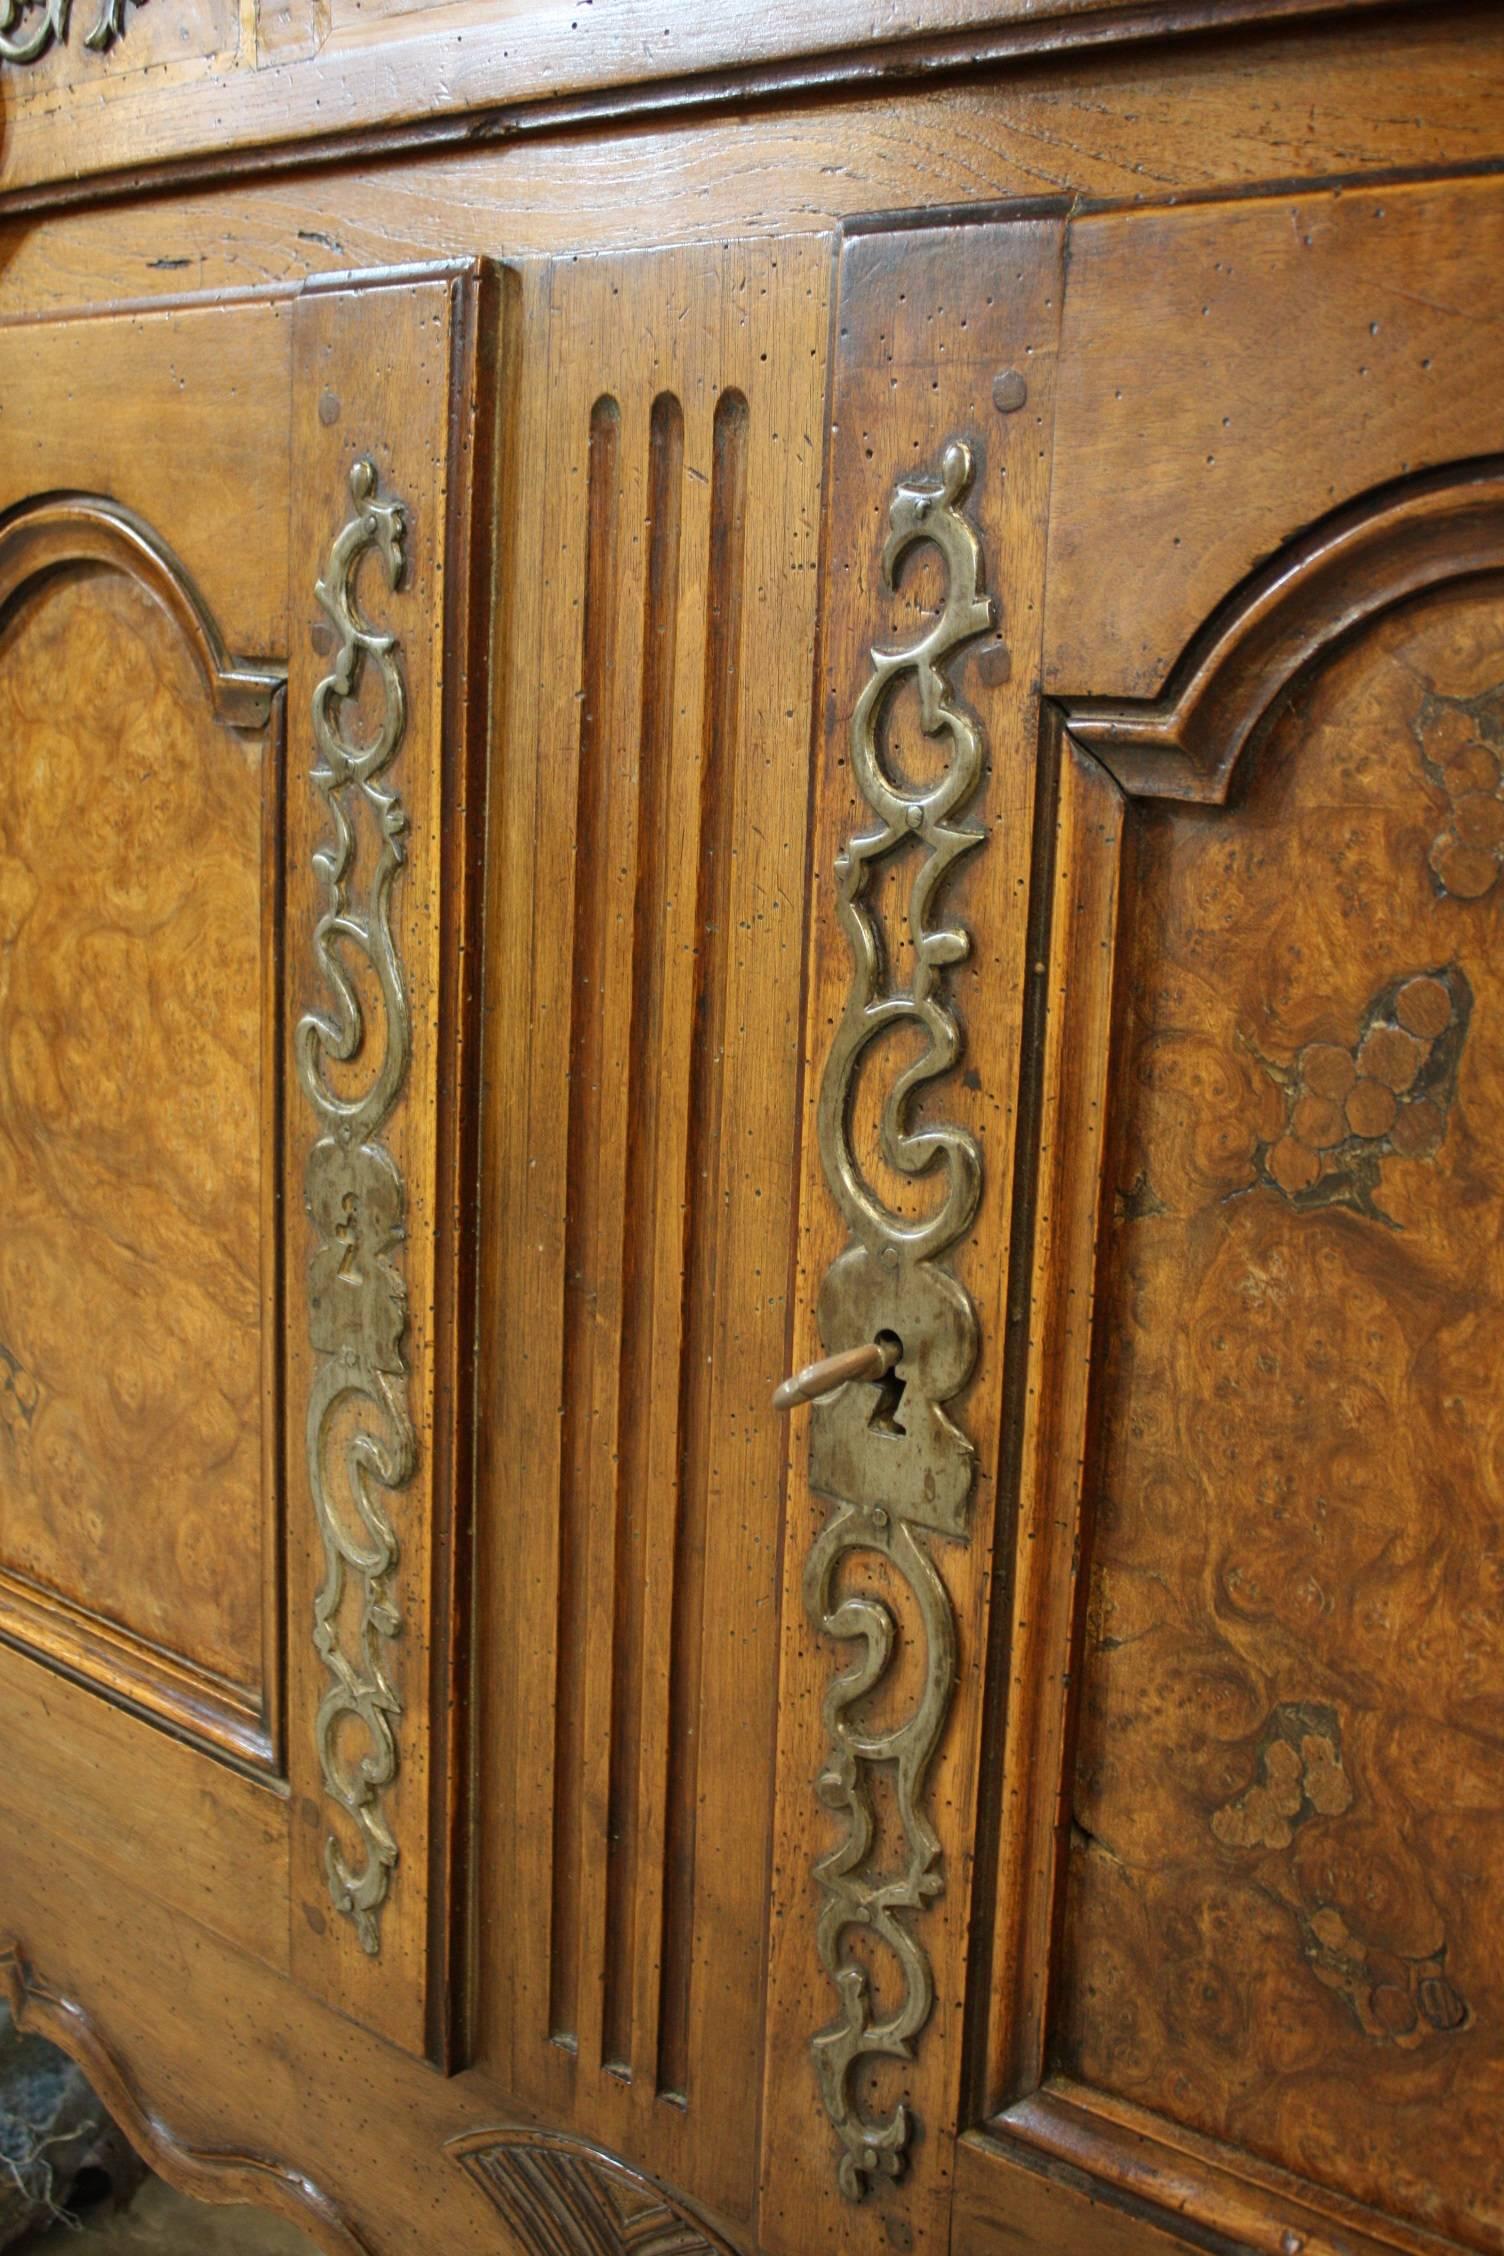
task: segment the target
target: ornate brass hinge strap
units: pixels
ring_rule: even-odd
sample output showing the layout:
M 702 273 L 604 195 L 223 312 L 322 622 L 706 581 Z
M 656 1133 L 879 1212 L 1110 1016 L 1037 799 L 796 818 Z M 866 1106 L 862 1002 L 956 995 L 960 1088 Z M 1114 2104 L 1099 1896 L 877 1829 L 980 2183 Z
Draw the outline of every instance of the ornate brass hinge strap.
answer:
M 324 576 L 314 590 L 340 637 L 334 664 L 312 694 L 317 760 L 311 779 L 327 805 L 331 833 L 312 858 L 327 895 L 312 944 L 333 1008 L 304 1015 L 294 1035 L 299 1079 L 323 1129 L 308 1155 L 304 1194 L 317 1239 L 309 1270 L 310 1329 L 316 1364 L 307 1415 L 307 1463 L 326 1567 L 314 1607 L 314 1643 L 331 1679 L 316 1714 L 316 1741 L 325 1789 L 352 1821 L 363 1853 L 354 1866 L 332 1833 L 325 1844 L 330 1894 L 371 1956 L 379 1950 L 378 1916 L 399 1854 L 382 1806 L 399 1761 L 394 1724 L 402 1705 L 387 1670 L 386 1647 L 400 1632 L 400 1616 L 391 1592 L 399 1551 L 388 1500 L 412 1480 L 417 1456 L 403 1343 L 407 1317 L 405 1281 L 397 1264 L 405 1228 L 405 1185 L 380 1137 L 400 1094 L 410 1053 L 410 1014 L 391 919 L 393 885 L 406 860 L 406 819 L 400 796 L 384 784 L 406 733 L 406 694 L 396 637 L 373 628 L 357 609 L 356 578 L 364 554 L 374 549 L 395 592 L 403 576 L 404 505 L 378 496 L 376 468 L 363 458 L 350 473 L 355 513 L 334 540 Z M 379 722 L 347 736 L 367 666 L 375 669 Z M 358 1593 L 358 1611 L 345 1603 L 349 1577 Z
M 0 60 L 26 64 L 37 60 L 55 43 L 66 43 L 72 0 L 0 0 Z M 93 51 L 106 51 L 124 30 L 126 0 L 101 0 L 98 15 L 83 44 Z
M 933 544 L 946 570 L 944 606 L 931 628 L 907 649 L 876 649 L 850 728 L 855 779 L 877 822 L 849 840 L 837 859 L 839 915 L 854 959 L 851 989 L 825 1070 L 817 1116 L 822 1164 L 852 1239 L 827 1272 L 818 1305 L 821 1336 L 832 1354 L 877 1341 L 895 1359 L 891 1377 L 848 1382 L 813 1406 L 810 1448 L 811 1483 L 834 1507 L 810 1552 L 804 1578 L 805 1605 L 816 1630 L 864 1649 L 832 1678 L 823 1707 L 830 1745 L 817 1793 L 844 1822 L 841 1840 L 814 1868 L 824 1895 L 817 1946 L 840 2000 L 837 2018 L 812 2039 L 822 2098 L 840 2139 L 839 2185 L 855 2201 L 877 2176 L 901 2173 L 913 2124 L 906 2104 L 874 2120 L 855 2088 L 859 2069 L 883 2058 L 907 2062 L 933 2007 L 933 1977 L 919 1916 L 942 1890 L 941 1846 L 925 1812 L 925 1786 L 953 1697 L 956 1664 L 954 1612 L 926 1536 L 966 1537 L 975 1453 L 943 1407 L 969 1377 L 977 1347 L 975 1313 L 965 1289 L 938 1263 L 972 1223 L 981 1191 L 981 1150 L 965 1127 L 914 1121 L 915 1099 L 962 1056 L 962 1032 L 948 1004 L 944 974 L 970 951 L 965 928 L 934 920 L 938 895 L 953 864 L 983 843 L 984 829 L 961 819 L 983 776 L 983 743 L 975 722 L 951 703 L 945 660 L 992 624 L 979 538 L 960 508 L 973 472 L 969 447 L 956 440 L 945 447 L 938 476 L 902 476 L 891 499 L 882 578 L 891 591 L 901 559 L 919 543 Z M 853 1097 L 864 1060 L 893 1029 L 919 1031 L 926 1046 L 894 1079 L 882 1107 L 878 1140 L 885 1165 L 908 1178 L 941 1171 L 944 1195 L 922 1215 L 895 1211 L 866 1176 L 853 1148 Z M 853 1552 L 879 1553 L 906 1586 L 905 1637 L 916 1622 L 924 1646 L 918 1699 L 904 1721 L 871 1722 L 865 1708 L 893 1659 L 899 1623 L 883 1596 L 856 1593 L 842 1571 Z M 884 764 L 882 725 L 895 690 L 912 679 L 922 729 L 945 748 L 943 772 L 923 786 L 896 781 Z M 867 892 L 878 864 L 922 847 L 907 898 L 912 982 L 898 990 Z M 867 1969 L 847 1948 L 851 1929 L 877 1939 L 895 1963 L 891 2010 L 877 2016 Z M 883 1843 L 872 1785 L 880 1767 L 888 1775 L 903 1842 Z

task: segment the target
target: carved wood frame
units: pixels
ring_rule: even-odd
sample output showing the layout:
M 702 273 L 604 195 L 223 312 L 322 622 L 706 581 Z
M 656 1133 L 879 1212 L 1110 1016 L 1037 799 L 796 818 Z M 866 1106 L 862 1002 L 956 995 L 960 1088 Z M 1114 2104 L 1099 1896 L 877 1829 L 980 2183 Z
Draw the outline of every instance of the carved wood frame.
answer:
M 1405 601 L 1504 575 L 1504 457 L 1490 456 L 1375 489 L 1316 524 L 1236 588 L 1181 653 L 1156 698 L 1063 697 L 1043 704 L 1039 825 L 1028 956 L 1040 969 L 1023 1053 L 1041 1060 L 1036 1087 L 1024 1089 L 1021 1147 L 1041 1155 L 1012 1262 L 1009 1301 L 1037 1308 L 1033 1337 L 1009 1383 L 1021 1453 L 1011 1481 L 1017 1543 L 1009 1606 L 996 1612 L 986 1672 L 992 1773 L 983 1780 L 977 1900 L 996 1905 L 991 1932 L 978 1935 L 968 2032 L 968 2095 L 959 2172 L 1066 2165 L 1073 2185 L 1173 2232 L 1270 2256 L 1341 2248 L 1347 2256 L 1447 2256 L 1455 2244 L 1050 2070 L 1049 2037 L 1062 1904 L 1090 1528 L 1082 1478 L 1092 1449 L 1096 1358 L 1092 1304 L 1101 1256 L 1123 835 L 1131 798 L 1225 805 L 1293 689 L 1353 635 Z
M 276 1166 L 263 1164 L 262 1384 L 264 1521 L 261 1686 L 254 1694 L 78 1603 L 0 1566 L 0 1640 L 209 1751 L 255 1773 L 277 1772 L 279 1761 L 283 1623 L 279 1570 L 283 1489 L 279 1348 L 281 1293 Z M 114 571 L 131 579 L 161 606 L 195 661 L 217 722 L 223 727 L 267 736 L 267 768 L 262 800 L 262 960 L 269 1005 L 263 1043 L 263 1086 L 271 1093 L 273 1137 L 280 1112 L 280 882 L 284 675 L 281 667 L 232 657 L 210 611 L 180 561 L 137 514 L 104 496 L 56 492 L 23 502 L 0 518 L 0 629 L 7 625 L 42 584 L 66 571 Z
M 1243 756 L 1288 689 L 1350 634 L 1405 600 L 1452 583 L 1504 570 L 1504 458 L 1490 457 L 1376 491 L 1328 517 L 1241 584 L 1183 650 L 1158 697 L 1148 699 L 1067 698 L 1059 704 L 1071 741 L 1098 760 L 1130 797 L 1225 804 Z
M 138 2093 L 120 2059 L 84 2008 L 39 1978 L 16 1947 L 0 1950 L 0 1996 L 8 2005 L 17 2028 L 47 2038 L 79 2066 L 132 2146 L 172 2187 L 191 2198 L 214 2205 L 252 2203 L 274 2211 L 314 2239 L 327 2256 L 370 2256 L 369 2245 L 316 2183 L 298 2171 L 251 2151 L 195 2146 L 175 2132 Z

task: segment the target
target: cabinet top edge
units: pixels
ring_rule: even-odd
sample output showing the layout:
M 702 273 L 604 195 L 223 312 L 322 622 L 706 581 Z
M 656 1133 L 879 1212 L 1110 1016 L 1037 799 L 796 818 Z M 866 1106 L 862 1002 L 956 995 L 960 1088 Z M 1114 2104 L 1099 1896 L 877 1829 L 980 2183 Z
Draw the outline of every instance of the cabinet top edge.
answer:
M 480 0 L 453 0 L 391 16 L 389 32 L 335 28 L 305 57 L 265 52 L 255 9 L 235 48 L 175 62 L 133 63 L 126 0 L 115 0 L 123 24 L 102 53 L 88 50 L 82 20 L 68 30 L 68 0 L 49 0 L 67 41 L 42 51 L 54 75 L 43 85 L 31 65 L 0 59 L 0 218 L 170 186 L 210 184 L 238 177 L 398 151 L 492 144 L 573 127 L 618 125 L 798 97 L 868 93 L 1055 55 L 1101 53 L 1119 46 L 1399 12 L 1412 0 L 919 0 L 876 35 L 868 0 L 834 0 L 816 15 L 773 8 L 750 17 L 730 0 L 650 10 L 646 0 L 622 0 L 599 20 L 562 0 L 534 0 L 502 15 Z

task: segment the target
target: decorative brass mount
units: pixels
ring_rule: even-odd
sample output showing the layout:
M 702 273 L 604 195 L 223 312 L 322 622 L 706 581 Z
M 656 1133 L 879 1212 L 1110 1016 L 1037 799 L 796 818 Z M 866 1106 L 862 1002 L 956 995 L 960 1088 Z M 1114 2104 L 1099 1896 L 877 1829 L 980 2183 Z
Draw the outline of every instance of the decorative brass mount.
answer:
M 66 42 L 72 0 L 5 0 L 0 0 L 0 60 L 23 64 L 37 61 L 53 44 Z M 123 31 L 127 0 L 101 0 L 98 16 L 83 44 L 95 52 L 106 51 Z
M 840 2000 L 837 2019 L 812 2039 L 820 2092 L 841 2144 L 837 2181 L 848 2199 L 858 2200 L 877 2177 L 901 2174 L 913 2125 L 903 2101 L 884 2119 L 866 2114 L 855 2085 L 860 2067 L 881 2059 L 907 2061 L 933 2007 L 933 1978 L 917 1915 L 942 1891 L 941 1846 L 924 1809 L 924 1790 L 955 1690 L 953 1611 L 926 1536 L 967 1537 L 974 1448 L 943 1408 L 969 1378 L 978 1345 L 972 1301 L 939 1260 L 971 1226 L 982 1188 L 981 1150 L 965 1127 L 911 1122 L 917 1093 L 958 1065 L 963 1037 L 944 993 L 944 973 L 970 950 L 965 929 L 929 922 L 941 886 L 954 862 L 983 843 L 983 828 L 959 820 L 983 778 L 983 742 L 975 722 L 953 704 L 943 662 L 993 623 L 979 540 L 960 507 L 973 475 L 970 448 L 952 440 L 935 476 L 902 476 L 891 500 L 882 576 L 891 590 L 899 561 L 918 543 L 932 543 L 946 567 L 946 599 L 935 623 L 908 649 L 876 650 L 850 727 L 854 775 L 877 824 L 852 838 L 837 857 L 839 915 L 854 961 L 851 987 L 824 1073 L 818 1112 L 819 1147 L 829 1186 L 852 1236 L 825 1276 L 817 1316 L 830 1356 L 784 1383 L 774 1398 L 780 1408 L 811 1399 L 810 1484 L 834 1507 L 806 1560 L 803 1594 L 815 1628 L 865 1651 L 832 1678 L 824 1703 L 831 1748 L 816 1790 L 844 1823 L 841 1840 L 814 1868 L 824 1894 L 817 1946 Z M 923 1215 L 894 1212 L 865 1177 L 853 1144 L 855 1084 L 869 1048 L 900 1025 L 918 1027 L 928 1044 L 887 1091 L 878 1139 L 886 1166 L 911 1179 L 942 1171 L 944 1195 Z M 889 1668 L 900 1630 L 883 1598 L 836 1590 L 850 1553 L 879 1553 L 908 1588 L 924 1643 L 922 1690 L 912 1715 L 889 1728 L 870 1725 L 862 1707 Z M 897 783 L 884 767 L 880 730 L 891 696 L 912 678 L 924 731 L 948 748 L 945 770 L 923 789 Z M 885 948 L 865 893 L 875 867 L 913 842 L 927 850 L 909 891 L 910 988 L 893 990 L 888 969 L 900 952 Z M 892 2010 L 877 2018 L 867 1968 L 845 1948 L 850 1929 L 885 1945 L 901 1976 Z M 887 1770 L 904 1840 L 902 1859 L 879 1847 L 874 1772 Z
M 354 514 L 335 538 L 316 596 L 339 633 L 336 661 L 314 690 L 312 716 L 319 759 L 312 779 L 327 805 L 331 833 L 313 857 L 327 900 L 315 929 L 314 948 L 333 1010 L 305 1014 L 295 1032 L 299 1079 L 324 1131 L 309 1150 L 304 1195 L 318 1237 L 309 1272 L 309 1328 L 318 1360 L 307 1415 L 308 1472 L 325 1556 L 325 1576 L 315 1602 L 314 1642 L 330 1677 L 314 1726 L 325 1790 L 349 1817 L 361 1844 L 361 1862 L 353 1867 L 332 1834 L 325 1845 L 331 1901 L 352 1921 L 368 1955 L 379 1951 L 378 1917 L 399 1854 L 382 1807 L 399 1762 L 394 1724 L 402 1706 L 384 1657 L 401 1624 L 392 1589 L 399 1547 L 387 1500 L 411 1482 L 418 1458 L 403 1349 L 408 1303 L 398 1259 L 406 1225 L 404 1180 L 380 1137 L 398 1101 L 412 1043 L 405 981 L 391 922 L 392 888 L 406 860 L 407 818 L 399 795 L 384 783 L 406 733 L 406 692 L 395 636 L 374 629 L 357 608 L 356 583 L 362 558 L 376 550 L 393 590 L 403 577 L 404 505 L 378 496 L 376 467 L 363 457 L 350 472 Z M 366 741 L 352 742 L 344 731 L 367 665 L 377 670 L 381 719 Z M 346 1620 L 346 1578 L 354 1576 L 360 1597 L 358 1618 Z M 361 959 L 369 980 L 352 979 L 341 956 L 347 949 Z M 366 1745 L 357 1762 L 350 1744 L 358 1735 Z M 366 1024 L 366 994 L 378 1026 Z

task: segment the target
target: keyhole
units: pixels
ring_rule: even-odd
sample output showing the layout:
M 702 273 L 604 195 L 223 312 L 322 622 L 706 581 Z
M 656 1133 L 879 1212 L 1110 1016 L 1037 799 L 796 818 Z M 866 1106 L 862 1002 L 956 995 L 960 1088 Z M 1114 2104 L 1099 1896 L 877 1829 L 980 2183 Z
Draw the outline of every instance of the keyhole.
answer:
M 344 1249 L 337 1274 L 339 1279 L 356 1287 L 363 1286 L 364 1279 L 358 1267 L 360 1244 L 359 1200 L 354 1192 L 346 1191 L 341 1196 L 342 1217 L 334 1232 L 335 1239 Z
M 892 1360 L 888 1369 L 877 1383 L 878 1398 L 868 1424 L 871 1430 L 891 1436 L 904 1436 L 906 1429 L 897 1416 L 906 1384 L 898 1375 L 897 1367 L 903 1356 L 902 1340 L 889 1329 L 876 1333 L 876 1344 L 890 1352 Z

